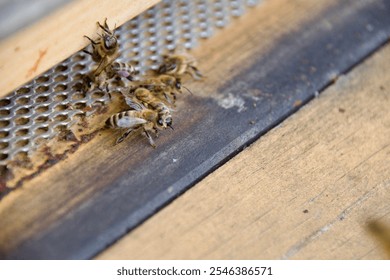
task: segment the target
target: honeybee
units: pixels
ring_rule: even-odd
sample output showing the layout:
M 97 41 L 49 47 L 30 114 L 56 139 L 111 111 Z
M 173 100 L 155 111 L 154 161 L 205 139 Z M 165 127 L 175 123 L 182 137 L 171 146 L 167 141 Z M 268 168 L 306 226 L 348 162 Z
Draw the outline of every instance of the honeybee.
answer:
M 117 62 L 115 61 L 111 63 L 111 64 L 107 66 L 105 71 L 107 72 L 109 77 L 112 78 L 115 76 L 117 76 L 121 78 L 125 78 L 130 81 L 133 81 L 133 76 L 139 73 L 131 63 Z
M 160 125 L 161 121 L 158 113 L 154 110 L 148 109 L 141 105 L 127 98 L 127 102 L 131 109 L 126 111 L 115 114 L 110 117 L 106 120 L 106 126 L 113 128 L 127 128 L 126 132 L 122 136 L 117 139 L 116 144 L 120 143 L 132 132 L 142 127 L 144 133 L 148 140 L 151 146 L 155 148 L 156 146 L 150 132 L 158 133 L 158 129 L 159 130 L 165 129 Z
M 173 129 L 172 124 L 172 120 L 171 109 L 160 99 L 153 95 L 153 93 L 148 90 L 149 89 L 138 87 L 133 93 L 134 98 L 145 106 L 149 107 L 157 112 L 159 118 L 158 120 L 158 124 L 164 128 L 171 127 L 169 128 Z M 128 103 L 131 102 L 131 98 L 127 97 L 126 100 L 127 104 L 130 106 L 132 105 Z
M 163 74 L 156 77 L 148 78 L 137 82 L 137 86 L 145 88 L 153 92 L 156 97 L 162 100 L 166 100 L 169 104 L 174 104 L 176 100 L 176 94 L 181 93 L 182 88 L 181 79 L 170 75 Z
M 115 80 L 118 82 L 123 82 L 123 78 L 129 81 L 133 80 L 134 75 L 138 73 L 132 64 L 114 61 L 115 62 L 110 63 L 99 73 L 94 73 L 93 77 L 95 85 L 100 89 L 104 88 L 104 87 L 108 88 L 109 83 Z M 123 86 L 127 86 L 125 82 Z
M 191 75 L 194 79 L 199 80 L 204 76 L 200 72 L 197 67 L 197 63 L 194 57 L 188 54 L 174 54 L 172 55 L 163 55 L 163 61 L 158 70 L 156 71 L 160 74 L 168 74 L 180 77 L 186 73 Z
M 104 58 L 108 56 L 112 56 L 117 53 L 119 46 L 117 38 L 115 34 L 115 26 L 113 31 L 109 29 L 107 22 L 107 18 L 106 18 L 103 26 L 97 21 L 98 28 L 99 27 L 103 30 L 103 34 L 98 34 L 99 36 L 98 41 L 95 41 L 89 37 L 85 35 L 84 36 L 91 42 L 92 46 L 92 53 L 86 50 L 82 50 L 86 53 L 90 55 L 95 62 L 101 62 Z

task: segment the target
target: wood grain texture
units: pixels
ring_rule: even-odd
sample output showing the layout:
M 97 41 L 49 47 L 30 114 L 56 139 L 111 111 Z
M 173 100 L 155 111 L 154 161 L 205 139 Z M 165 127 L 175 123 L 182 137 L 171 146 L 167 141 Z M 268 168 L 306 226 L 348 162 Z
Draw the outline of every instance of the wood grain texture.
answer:
M 167 207 L 101 254 L 97 259 L 303 259 L 381 259 L 386 257 L 385 253 L 367 229 L 367 220 L 378 219 L 385 225 L 390 226 L 390 76 L 390 45 L 388 45 L 348 75 L 340 78 L 316 99 L 210 175 Z M 387 229 L 387 243 L 390 237 Z
M 156 0 L 149 0 L 145 1 L 137 0 L 117 0 L 112 2 L 101 0 L 81 0 L 71 2 L 33 25 L 22 30 L 6 40 L 0 43 L 0 77 L 0 97 L 4 96 L 12 90 L 30 80 L 68 57 L 86 46 L 90 41 L 83 39 L 83 35 L 88 35 L 95 34 L 97 29 L 95 23 L 98 21 L 103 22 L 105 18 L 108 18 L 108 23 L 110 27 L 119 26 L 130 19 L 136 16 L 148 8 L 160 1 Z
M 2 198 L 0 204 L 0 255 L 5 258 L 90 258 L 148 218 L 260 136 L 291 114 L 342 73 L 357 63 L 385 42 L 390 36 L 389 3 L 381 0 L 361 1 L 319 1 L 303 0 L 299 1 L 276 0 L 265 2 L 204 43 L 193 53 L 199 60 L 199 67 L 207 78 L 201 82 L 184 82 L 194 94 L 180 95 L 174 117 L 175 131 L 164 131 L 156 141 L 157 149 L 150 148 L 145 138 L 135 135 L 120 145 L 113 145 L 119 133 L 108 130 L 101 131 L 88 143 L 80 146 L 78 150 L 46 171 L 38 174 Z

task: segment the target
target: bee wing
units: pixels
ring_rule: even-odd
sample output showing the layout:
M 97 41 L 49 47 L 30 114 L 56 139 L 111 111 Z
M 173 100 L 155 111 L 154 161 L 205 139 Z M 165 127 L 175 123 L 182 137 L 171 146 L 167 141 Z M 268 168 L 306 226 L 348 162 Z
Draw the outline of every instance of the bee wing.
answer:
M 122 70 L 120 71 L 116 71 L 117 74 L 122 77 L 126 78 L 130 76 L 130 71 Z
M 141 110 L 145 109 L 145 107 L 137 102 L 133 100 L 129 97 L 125 97 L 126 104 L 133 110 L 138 111 L 143 111 Z
M 147 121 L 143 119 L 134 117 L 123 117 L 117 121 L 117 126 L 123 128 L 132 128 L 137 126 L 143 124 L 147 123 Z
M 177 67 L 177 65 L 174 61 L 173 64 L 171 61 L 165 64 L 161 65 L 157 71 L 160 74 L 166 73 L 173 70 Z

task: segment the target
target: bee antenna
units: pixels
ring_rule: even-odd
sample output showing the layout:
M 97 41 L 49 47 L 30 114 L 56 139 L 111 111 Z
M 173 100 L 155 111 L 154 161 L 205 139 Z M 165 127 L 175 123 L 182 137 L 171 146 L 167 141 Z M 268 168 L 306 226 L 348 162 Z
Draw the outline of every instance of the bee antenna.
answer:
M 193 94 L 186 86 L 182 85 L 182 87 L 186 89 L 190 94 Z
M 89 37 L 85 35 L 83 36 L 88 39 L 93 45 L 98 44 L 96 42 Z
M 166 124 L 173 130 L 174 130 L 173 126 L 170 124 Z

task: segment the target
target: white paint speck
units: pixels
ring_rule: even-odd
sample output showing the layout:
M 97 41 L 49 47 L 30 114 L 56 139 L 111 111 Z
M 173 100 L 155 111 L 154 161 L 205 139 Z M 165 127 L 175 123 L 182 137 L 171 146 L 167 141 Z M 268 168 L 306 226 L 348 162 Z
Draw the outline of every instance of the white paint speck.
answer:
M 223 96 L 217 99 L 218 105 L 225 109 L 230 109 L 234 107 L 238 107 L 237 112 L 241 112 L 246 109 L 245 104 L 245 102 L 243 98 L 239 96 L 234 95 L 231 93 L 226 94 L 228 95 L 223 95 Z
M 173 163 L 177 162 L 177 159 L 173 158 L 172 161 Z
M 374 28 L 371 24 L 367 24 L 366 26 L 366 30 L 370 32 L 371 32 L 375 29 Z

